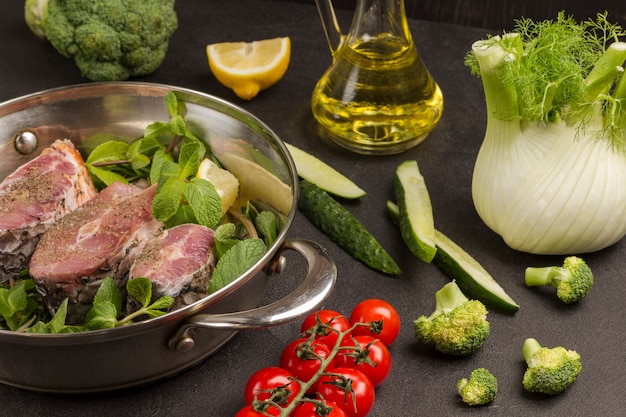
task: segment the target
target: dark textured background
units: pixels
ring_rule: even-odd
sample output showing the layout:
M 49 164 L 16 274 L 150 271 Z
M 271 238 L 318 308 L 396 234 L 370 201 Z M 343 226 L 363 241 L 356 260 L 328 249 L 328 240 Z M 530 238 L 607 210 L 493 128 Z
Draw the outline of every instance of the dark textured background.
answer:
M 505 29 L 509 30 L 513 28 L 514 20 L 523 16 L 537 20 L 552 19 L 562 10 L 580 20 L 595 17 L 596 13 L 608 11 L 610 20 L 624 25 L 626 21 L 626 7 L 622 0 L 526 0 L 522 1 L 518 0 L 404 0 L 407 17 L 417 19 L 494 29 Z M 357 0 L 334 0 L 333 4 L 338 8 L 353 10 Z M 304 3 L 314 5 L 316 0 L 283 0 L 286 1 Z
M 177 4 L 181 25 L 171 42 L 168 56 L 159 71 L 141 80 L 190 88 L 230 100 L 263 119 L 280 137 L 322 158 L 354 179 L 369 193 L 364 199 L 346 205 L 395 258 L 406 273 L 394 278 L 383 276 L 353 260 L 299 214 L 289 235 L 316 240 L 329 249 L 338 266 L 338 282 L 326 306 L 347 314 L 357 302 L 370 297 L 382 297 L 395 305 L 402 317 L 401 335 L 391 349 L 394 363 L 390 378 L 376 390 L 377 400 L 369 417 L 397 417 L 479 415 L 502 416 L 591 416 L 616 417 L 624 415 L 626 372 L 626 317 L 624 311 L 625 280 L 624 241 L 586 258 L 598 280 L 589 296 L 578 305 L 564 306 L 548 291 L 531 291 L 522 283 L 525 266 L 558 263 L 562 258 L 534 256 L 511 250 L 478 219 L 471 200 L 471 174 L 486 122 L 481 83 L 463 66 L 463 58 L 473 42 L 485 36 L 486 29 L 416 20 L 409 24 L 423 59 L 443 90 L 446 102 L 442 120 L 424 143 L 402 155 L 383 157 L 357 156 L 321 141 L 310 113 L 310 98 L 314 85 L 331 61 L 314 6 L 264 0 L 180 0 Z M 437 227 L 473 254 L 523 308 L 513 317 L 491 312 L 492 335 L 481 350 L 468 358 L 448 358 L 418 344 L 412 335 L 412 320 L 434 309 L 434 292 L 448 281 L 435 266 L 422 263 L 411 256 L 387 216 L 384 202 L 392 196 L 392 179 L 396 166 L 406 159 L 416 159 L 429 186 Z M 92 417 L 99 416 L 168 417 L 229 417 L 243 406 L 243 388 L 248 377 L 261 367 L 276 364 L 281 350 L 298 332 L 299 322 L 266 330 L 240 332 L 219 353 L 179 376 L 148 386 L 106 394 L 79 396 L 44 395 L 0 385 L 0 416 Z M 49 88 L 85 82 L 72 62 L 60 56 L 46 42 L 36 39 L 23 24 L 21 1 L 5 3 L 0 18 L 0 101 Z M 275 36 L 291 36 L 293 47 L 290 67 L 282 81 L 249 102 L 243 102 L 213 78 L 206 63 L 205 47 L 208 43 L 269 38 Z M 521 356 L 521 343 L 529 335 L 548 345 L 561 344 L 582 354 L 584 368 L 576 383 L 566 392 L 553 398 L 525 393 L 520 383 L 525 366 Z M 460 402 L 453 385 L 479 365 L 487 367 L 500 379 L 500 392 L 494 404 L 483 408 L 467 408 Z M 300 281 L 301 273 L 296 266 L 277 277 L 267 300 L 272 300 Z M 342 27 L 350 23 L 351 11 L 339 12 Z

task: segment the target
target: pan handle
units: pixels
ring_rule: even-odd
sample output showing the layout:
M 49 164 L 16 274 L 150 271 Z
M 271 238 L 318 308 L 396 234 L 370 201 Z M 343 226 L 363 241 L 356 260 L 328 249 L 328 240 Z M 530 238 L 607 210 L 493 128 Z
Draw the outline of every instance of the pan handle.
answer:
M 321 305 L 326 298 L 330 295 L 335 283 L 337 272 L 336 266 L 325 249 L 315 242 L 301 239 L 287 239 L 281 245 L 269 265 L 277 263 L 280 258 L 280 254 L 285 250 L 294 250 L 304 257 L 308 264 L 307 274 L 302 283 L 294 290 L 282 298 L 270 304 L 253 309 L 229 313 L 211 314 L 198 314 L 187 319 L 168 342 L 170 348 L 177 351 L 185 351 L 191 349 L 194 344 L 193 332 L 195 328 L 204 328 L 219 330 L 261 329 L 284 324 L 309 313 Z

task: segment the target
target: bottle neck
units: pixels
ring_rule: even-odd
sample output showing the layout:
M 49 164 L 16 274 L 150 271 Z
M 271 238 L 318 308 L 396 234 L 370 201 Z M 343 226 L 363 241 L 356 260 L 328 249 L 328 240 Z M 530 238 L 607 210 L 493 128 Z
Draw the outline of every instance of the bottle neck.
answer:
M 405 43 L 409 47 L 412 43 L 412 39 L 405 13 L 404 0 L 358 0 L 355 12 L 348 36 L 348 42 L 359 42 L 366 41 L 383 37 L 390 38 L 394 38 L 396 42 Z

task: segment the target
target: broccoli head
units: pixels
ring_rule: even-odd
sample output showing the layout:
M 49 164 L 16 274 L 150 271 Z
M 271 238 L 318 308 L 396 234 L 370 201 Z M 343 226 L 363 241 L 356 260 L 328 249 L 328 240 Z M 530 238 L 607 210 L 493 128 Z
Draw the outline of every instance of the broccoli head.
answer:
M 497 381 L 496 377 L 485 368 L 478 368 L 471 372 L 469 379 L 465 378 L 460 379 L 457 383 L 457 390 L 463 401 L 469 405 L 483 405 L 494 401 L 496 397 L 498 389 Z
M 552 286 L 556 288 L 556 294 L 559 299 L 567 304 L 575 302 L 586 296 L 592 287 L 594 282 L 594 278 L 591 270 L 582 258 L 574 256 L 570 256 L 564 259 L 563 266 L 535 267 L 530 267 L 525 270 L 525 281 L 527 286 Z
M 93 81 L 113 81 L 148 75 L 155 71 L 161 64 L 165 57 L 171 37 L 177 28 L 178 22 L 174 6 L 175 0 L 27 0 L 25 14 L 26 22 L 34 33 L 40 37 L 45 36 L 55 49 L 64 56 L 74 59 L 83 76 Z
M 436 305 L 435 311 L 429 316 L 422 316 L 414 321 L 414 332 L 417 339 L 425 344 L 432 345 L 440 352 L 458 356 L 471 354 L 481 347 L 490 334 L 490 325 L 487 319 L 488 312 L 484 304 L 477 300 L 469 300 L 461 291 L 456 282 L 452 281 L 435 293 Z
M 522 350 L 523 356 L 528 366 L 522 381 L 524 387 L 527 391 L 552 395 L 560 393 L 569 387 L 576 379 L 582 368 L 580 356 L 576 351 L 568 350 L 560 346 L 552 348 L 542 347 L 536 339 L 529 338 L 524 341 Z

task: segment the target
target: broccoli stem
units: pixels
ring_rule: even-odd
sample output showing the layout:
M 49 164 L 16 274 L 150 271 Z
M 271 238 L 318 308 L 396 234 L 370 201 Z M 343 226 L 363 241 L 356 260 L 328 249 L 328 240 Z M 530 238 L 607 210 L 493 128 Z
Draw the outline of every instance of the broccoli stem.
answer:
M 529 364 L 533 356 L 538 352 L 541 347 L 540 343 L 536 339 L 532 338 L 527 338 L 523 344 L 522 350 L 522 354 L 527 364 Z
M 545 286 L 547 285 L 554 286 L 554 283 L 568 276 L 569 272 L 568 270 L 562 267 L 552 266 L 547 267 L 528 267 L 525 271 L 525 281 L 527 286 Z
M 435 294 L 436 306 L 435 311 L 431 317 L 437 316 L 443 313 L 448 313 L 469 300 L 462 292 L 454 280 L 445 285 L 439 290 Z

